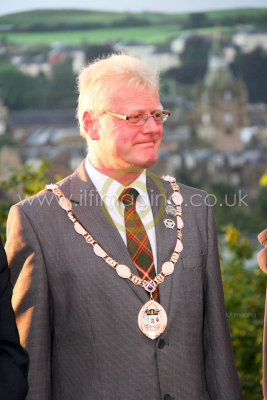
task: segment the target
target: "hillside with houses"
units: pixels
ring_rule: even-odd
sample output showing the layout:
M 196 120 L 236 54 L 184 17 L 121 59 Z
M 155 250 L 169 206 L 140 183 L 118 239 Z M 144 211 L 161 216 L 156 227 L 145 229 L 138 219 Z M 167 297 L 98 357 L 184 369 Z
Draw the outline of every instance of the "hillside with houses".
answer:
M 29 44 L 14 42 L 2 35 L 0 45 L 0 99 L 0 181 L 8 177 L 10 167 L 19 167 L 25 163 L 39 165 L 42 155 L 51 159 L 53 173 L 65 175 L 77 167 L 86 154 L 86 146 L 79 134 L 75 114 L 77 92 L 75 79 L 82 66 L 95 58 L 112 52 L 123 53 L 139 58 L 161 74 L 161 98 L 163 106 L 171 111 L 172 116 L 166 125 L 158 162 L 154 169 L 159 174 L 169 173 L 188 184 L 203 187 L 215 185 L 220 182 L 239 189 L 250 196 L 252 203 L 259 195 L 261 188 L 259 181 L 266 171 L 267 164 L 267 27 L 261 20 L 253 25 L 232 24 L 230 30 L 224 26 L 205 29 L 205 19 L 201 13 L 182 18 L 190 28 L 172 35 L 162 43 L 137 40 L 133 37 L 129 40 L 116 40 L 108 38 L 100 43 L 83 43 L 82 34 L 79 46 L 54 41 L 48 44 Z M 0 19 L 0 31 L 20 30 L 9 24 L 2 24 Z M 262 209 L 267 211 L 266 203 Z M 116 19 L 112 22 L 116 27 Z

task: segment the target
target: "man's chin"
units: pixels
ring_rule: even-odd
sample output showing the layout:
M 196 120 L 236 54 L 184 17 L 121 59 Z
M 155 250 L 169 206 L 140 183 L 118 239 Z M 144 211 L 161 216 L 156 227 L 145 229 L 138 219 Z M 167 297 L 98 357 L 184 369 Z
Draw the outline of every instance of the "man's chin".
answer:
M 153 157 L 147 159 L 141 160 L 139 165 L 138 166 L 142 168 L 147 168 L 155 164 L 157 160 L 157 156 Z
M 141 156 L 141 153 L 139 157 L 133 158 L 124 164 L 123 163 L 120 167 L 121 170 L 134 169 L 144 169 L 149 167 L 156 163 L 157 159 L 158 159 L 157 154 L 158 153 L 153 153 L 148 156 L 149 155 L 145 155 Z
M 158 158 L 158 153 L 154 148 L 152 149 L 147 149 L 146 151 L 142 152 L 141 151 L 137 161 L 141 162 L 140 163 L 139 165 L 144 167 L 145 168 L 149 167 L 156 163 L 156 162 Z

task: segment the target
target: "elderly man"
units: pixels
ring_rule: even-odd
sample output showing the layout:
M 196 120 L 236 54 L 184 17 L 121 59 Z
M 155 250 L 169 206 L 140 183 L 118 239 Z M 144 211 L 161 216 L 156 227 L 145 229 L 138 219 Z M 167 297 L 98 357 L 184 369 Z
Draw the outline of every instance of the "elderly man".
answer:
M 14 315 L 11 303 L 12 288 L 9 282 L 9 276 L 6 256 L 1 239 L 0 237 L 0 400 L 21 400 L 25 399 L 28 387 L 27 382 L 28 358 L 20 344 Z
M 156 162 L 163 132 L 163 123 L 171 114 L 161 106 L 158 94 L 158 77 L 139 60 L 123 55 L 113 55 L 95 62 L 84 69 L 79 76 L 79 101 L 77 113 L 82 136 L 87 140 L 89 152 L 87 158 L 74 173 L 55 185 L 50 185 L 37 195 L 16 205 L 11 209 L 8 222 L 8 238 L 6 248 L 11 267 L 11 278 L 14 285 L 14 302 L 22 343 L 30 353 L 29 391 L 28 400 L 237 400 L 242 398 L 234 361 L 225 312 L 213 214 L 205 193 L 176 183 L 174 178 L 160 179 L 145 169 Z

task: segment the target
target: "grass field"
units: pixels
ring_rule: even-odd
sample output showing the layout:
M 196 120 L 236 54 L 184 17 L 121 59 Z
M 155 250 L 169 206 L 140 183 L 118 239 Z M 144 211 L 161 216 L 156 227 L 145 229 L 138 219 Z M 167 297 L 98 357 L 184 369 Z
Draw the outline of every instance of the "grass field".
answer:
M 211 21 L 211 27 L 184 31 L 182 28 L 183 22 L 188 18 L 189 14 L 138 13 L 124 13 L 106 12 L 82 10 L 38 10 L 18 13 L 0 16 L 0 25 L 11 25 L 21 28 L 34 25 L 42 24 L 51 28 L 51 31 L 37 32 L 14 32 L 10 31 L 6 32 L 0 30 L 0 39 L 4 39 L 8 42 L 15 42 L 19 44 L 49 44 L 53 42 L 58 42 L 72 45 L 76 45 L 105 42 L 109 40 L 140 40 L 146 43 L 153 43 L 158 44 L 163 43 L 185 32 L 211 32 L 215 29 L 224 33 L 226 37 L 230 35 L 233 29 L 224 22 L 224 26 L 220 27 L 220 20 L 227 19 L 250 17 L 255 19 L 260 18 L 267 18 L 267 8 L 265 9 L 247 9 L 227 10 L 207 12 L 206 15 Z M 53 30 L 58 24 L 65 24 L 78 25 L 82 23 L 101 23 L 103 27 L 97 29 L 67 30 Z M 133 18 L 143 26 L 126 26 L 111 27 L 110 24 L 115 24 L 125 20 L 127 18 Z M 149 20 L 151 24 L 143 22 Z
M 21 45 L 25 44 L 40 45 L 44 45 L 56 42 L 73 45 L 79 45 L 97 43 L 101 43 L 114 40 L 115 41 L 135 40 L 150 44 L 161 44 L 168 40 L 176 37 L 184 33 L 194 32 L 195 33 L 211 33 L 216 30 L 217 32 L 219 27 L 211 28 L 205 28 L 194 30 L 181 30 L 178 26 L 166 25 L 167 26 L 147 27 L 114 28 L 74 31 L 49 32 L 39 33 L 32 32 L 22 33 L 0 33 L 0 40 L 3 39 L 9 42 L 15 42 Z M 231 35 L 232 29 L 227 27 L 223 27 L 219 29 L 226 37 Z
M 138 27 L 97 29 L 91 30 L 71 31 L 51 32 L 37 33 L 33 32 L 21 33 L 0 33 L 0 38 L 4 38 L 9 42 L 15 42 L 19 44 L 48 44 L 54 42 L 60 42 L 75 45 L 79 45 L 85 43 L 98 43 L 105 42 L 109 40 L 141 40 L 147 43 L 161 43 L 170 37 L 174 37 L 179 34 L 179 30 L 176 26 L 170 25 L 165 26 L 153 27 Z

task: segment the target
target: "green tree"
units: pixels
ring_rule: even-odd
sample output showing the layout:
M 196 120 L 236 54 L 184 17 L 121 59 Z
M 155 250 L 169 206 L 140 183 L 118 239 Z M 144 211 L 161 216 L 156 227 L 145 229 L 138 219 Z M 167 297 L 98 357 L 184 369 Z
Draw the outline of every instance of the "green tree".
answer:
M 42 158 L 42 161 L 38 168 L 34 168 L 31 164 L 25 164 L 21 170 L 13 169 L 12 174 L 7 181 L 0 182 L 0 187 L 4 189 L 5 199 L 0 202 L 0 233 L 2 237 L 3 242 L 5 242 L 5 236 L 6 222 L 9 210 L 12 205 L 17 202 L 35 194 L 44 188 L 49 181 L 49 175 L 50 161 L 46 158 Z M 57 176 L 56 179 L 60 179 Z
M 260 48 L 258 48 L 253 51 L 246 54 L 241 53 L 243 52 L 238 52 L 234 61 L 231 67 L 233 71 L 236 76 L 242 78 L 245 83 L 248 90 L 249 98 L 249 103 L 255 103 L 260 102 L 267 103 L 267 79 L 266 75 L 267 65 L 267 53 Z
M 261 390 L 262 364 L 262 343 L 266 282 L 265 276 L 255 263 L 255 267 L 246 267 L 246 260 L 251 260 L 254 254 L 254 250 L 247 239 L 241 237 L 240 232 L 232 226 L 228 226 L 225 230 L 225 235 L 224 239 L 221 243 L 221 252 L 222 256 L 221 260 L 223 284 L 224 288 L 226 309 L 234 351 L 236 363 L 240 378 L 243 390 L 243 395 L 245 400 L 258 400 L 262 399 Z
M 197 35 L 193 35 L 186 40 L 185 48 L 181 56 L 182 66 L 177 68 L 172 68 L 167 71 L 162 77 L 174 79 L 179 82 L 183 84 L 194 84 L 200 81 L 204 78 L 207 68 L 208 53 L 210 48 L 210 40 L 203 36 Z
M 266 222 L 267 218 L 267 169 L 264 174 L 261 177 L 259 182 L 260 184 L 259 196 L 258 201 L 258 206 L 263 216 L 263 218 Z
M 114 53 L 113 47 L 111 45 L 107 44 L 90 44 L 85 47 L 85 57 L 88 63 L 89 62 L 90 62 L 97 58 L 104 56 L 106 56 L 112 53 Z
M 205 27 L 210 26 L 212 25 L 212 21 L 209 18 L 206 13 L 201 12 L 197 12 L 195 13 L 191 13 L 185 21 L 184 24 L 184 29 L 192 29 Z
M 267 169 L 261 177 L 260 179 L 260 183 L 259 181 L 261 187 L 267 187 Z
M 66 57 L 62 62 L 54 64 L 52 70 L 52 74 L 51 78 L 48 82 L 48 87 L 47 108 L 67 109 L 70 108 L 70 109 L 75 108 L 76 104 L 76 78 L 72 70 L 72 57 Z
M 267 197 L 267 191 L 266 187 L 259 188 L 259 193 L 256 199 L 233 186 L 225 182 L 219 182 L 221 181 L 211 183 L 204 188 L 211 196 L 212 203 L 214 204 L 214 210 L 219 232 L 223 232 L 223 227 L 228 224 L 231 224 L 240 230 L 244 233 L 253 233 L 258 232 L 266 227 Z
M 267 215 L 267 185 L 262 187 L 261 186 L 259 193 L 258 201 L 258 205 L 265 221 L 265 225 L 266 225 Z
M 19 109 L 36 108 L 40 108 L 44 103 L 44 98 L 45 94 L 44 90 L 45 86 L 39 78 L 35 78 L 25 74 L 22 72 L 15 66 L 8 62 L 3 62 L 0 66 L 0 96 L 5 104 L 8 108 L 17 110 Z
M 185 168 L 181 168 L 183 167 L 176 169 L 175 179 L 176 177 L 177 182 L 181 182 L 186 185 L 193 187 L 197 187 L 198 185 L 198 183 L 194 175 L 189 171 Z

